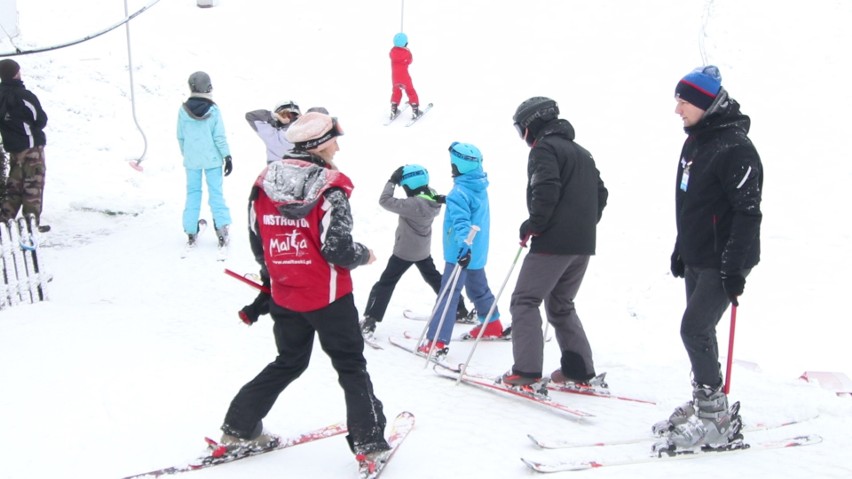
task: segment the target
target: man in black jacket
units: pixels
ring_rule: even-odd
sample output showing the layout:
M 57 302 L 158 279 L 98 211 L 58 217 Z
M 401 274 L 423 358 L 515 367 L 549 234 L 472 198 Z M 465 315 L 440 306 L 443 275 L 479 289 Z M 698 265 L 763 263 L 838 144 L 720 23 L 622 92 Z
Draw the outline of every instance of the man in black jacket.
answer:
M 514 125 L 522 139 L 531 147 L 527 165 L 528 178 L 526 199 L 529 216 L 519 228 L 523 246 L 530 239 L 530 252 L 524 259 L 510 303 L 514 365 L 502 378 L 507 385 L 526 386 L 538 382 L 543 374 L 543 353 L 542 320 L 539 309 L 544 301 L 547 319 L 552 325 L 562 354 L 560 367 L 550 377 L 557 382 L 586 383 L 596 376 L 589 343 L 574 306 L 574 300 L 596 247 L 596 226 L 606 205 L 608 194 L 591 154 L 574 141 L 574 129 L 567 120 L 558 118 L 559 110 L 556 101 L 545 97 L 533 97 L 522 103 L 513 117 Z
M 0 205 L 0 220 L 4 221 L 15 218 L 21 209 L 24 216 L 34 215 L 37 221 L 42 213 L 42 202 L 46 168 L 44 150 L 46 139 L 43 130 L 47 122 L 47 116 L 43 110 L 37 97 L 24 87 L 18 63 L 10 59 L 0 60 L 0 132 L 5 150 L 9 153 L 9 171 L 5 197 Z
M 763 168 L 759 155 L 747 135 L 750 127 L 750 118 L 740 112 L 740 106 L 721 86 L 721 76 L 715 65 L 696 68 L 680 80 L 675 89 L 676 106 L 675 113 L 681 116 L 687 136 L 680 156 L 675 184 L 677 237 L 670 264 L 672 276 L 685 278 L 687 305 L 681 321 L 681 336 L 691 363 L 693 382 L 693 400 L 677 408 L 670 418 L 655 425 L 653 430 L 666 436 L 670 446 L 688 448 L 702 445 L 719 446 L 741 439 L 739 415 L 730 413 L 722 378 L 715 327 L 730 304 L 738 306 L 738 297 L 743 294 L 746 277 L 759 260 Z

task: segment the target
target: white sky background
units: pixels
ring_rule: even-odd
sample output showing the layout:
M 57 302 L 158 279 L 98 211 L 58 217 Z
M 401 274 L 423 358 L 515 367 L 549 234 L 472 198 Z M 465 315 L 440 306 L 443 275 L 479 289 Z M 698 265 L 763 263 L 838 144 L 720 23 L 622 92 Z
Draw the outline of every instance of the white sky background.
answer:
M 132 117 L 125 27 L 74 47 L 19 57 L 26 86 L 38 95 L 49 115 L 44 222 L 53 226 L 39 253 L 53 276 L 50 301 L 0 312 L 0 419 L 3 425 L 1 478 L 56 477 L 119 477 L 189 459 L 202 450 L 204 434 L 215 437 L 231 397 L 275 355 L 269 318 L 245 329 L 235 314 L 255 293 L 221 273 L 223 266 L 239 271 L 256 271 L 244 232 L 247 191 L 265 163 L 264 147 L 242 118 L 245 112 L 291 98 L 306 108 L 322 104 L 338 117 L 345 130 L 337 163 L 354 180 L 355 239 L 373 248 L 380 260 L 353 273 L 359 310 L 390 255 L 396 218 L 377 206 L 378 195 L 391 172 L 404 163 L 423 163 L 440 193 L 451 188 L 447 147 L 453 140 L 474 143 L 484 152 L 493 214 L 488 276 L 497 292 L 517 251 L 517 228 L 526 215 L 524 200 L 526 147 L 510 125 L 515 107 L 529 96 L 552 96 L 577 130 L 577 141 L 593 153 L 611 196 L 598 230 L 598 250 L 576 302 L 601 371 L 607 371 L 614 392 L 654 399 L 657 407 L 563 395 L 559 399 L 599 415 L 591 426 L 572 423 L 550 413 L 438 379 L 416 359 L 397 350 L 365 351 L 375 386 L 389 417 L 406 408 L 417 414 L 418 426 L 383 477 L 438 477 L 428 468 L 441 465 L 460 477 L 529 477 L 518 456 L 539 454 L 524 436 L 536 431 L 562 437 L 605 439 L 642 433 L 689 396 L 689 365 L 678 334 L 684 286 L 667 272 L 674 235 L 674 176 L 684 134 L 671 97 L 677 80 L 706 58 L 721 69 L 724 86 L 752 119 L 752 135 L 765 167 L 761 264 L 750 275 L 738 314 L 732 399 L 742 401 L 746 422 L 820 416 L 794 429 L 755 434 L 753 438 L 817 432 L 827 439 L 816 447 L 593 472 L 602 478 L 715 473 L 721 468 L 745 475 L 849 477 L 850 402 L 795 379 L 805 370 L 851 372 L 845 297 L 850 289 L 849 158 L 845 114 L 852 102 L 843 81 L 850 72 L 852 6 L 847 2 L 620 1 L 592 2 L 405 1 L 404 25 L 414 57 L 411 72 L 422 101 L 437 105 L 416 127 L 381 126 L 391 95 L 388 50 L 401 22 L 400 1 L 306 3 L 221 0 L 218 7 L 199 10 L 191 0 L 163 0 L 131 23 L 136 115 L 147 140 L 143 174 L 126 167 L 145 149 Z M 184 174 L 175 137 L 176 110 L 187 95 L 186 79 L 195 69 L 209 72 L 226 125 L 235 166 L 224 187 L 234 220 L 231 256 L 225 265 L 216 261 L 212 234 L 193 258 L 181 261 Z M 123 2 L 29 0 L 18 2 L 21 34 L 13 43 L 24 51 L 82 38 L 123 18 Z M 283 394 L 264 424 L 286 436 L 343 419 L 343 400 L 328 360 L 317 347 L 312 367 Z M 191 473 L 195 477 L 352 477 L 355 467 L 341 437 L 232 465 Z M 424 327 L 399 315 L 405 307 L 428 313 L 434 297 L 414 271 L 402 279 L 378 333 L 379 339 Z M 483 344 L 477 349 L 472 367 L 497 375 L 512 366 L 509 344 Z M 513 273 L 499 302 L 507 323 Z M 547 344 L 545 371 L 558 366 L 558 350 Z M 450 356 L 464 361 L 470 346 L 454 343 Z M 721 350 L 727 351 L 727 315 L 718 328 Z M 12 40 L 3 39 L 0 52 L 13 51 Z M 432 256 L 442 257 L 436 235 Z M 583 458 L 597 451 L 572 451 Z

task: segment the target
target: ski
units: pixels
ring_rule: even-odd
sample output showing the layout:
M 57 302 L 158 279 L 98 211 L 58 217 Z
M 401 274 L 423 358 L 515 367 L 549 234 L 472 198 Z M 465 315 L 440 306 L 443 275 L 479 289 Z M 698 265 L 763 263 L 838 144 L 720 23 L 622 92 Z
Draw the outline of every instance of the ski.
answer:
M 193 243 L 187 243 L 181 256 L 181 258 L 186 258 L 193 250 L 197 248 L 198 240 L 200 236 L 206 228 L 207 224 L 206 220 L 200 219 L 197 224 L 198 228 L 196 235 L 196 241 Z
M 612 466 L 629 465 L 661 461 L 692 459 L 717 454 L 743 452 L 806 446 L 821 443 L 823 438 L 818 435 L 804 435 L 780 439 L 759 441 L 750 443 L 737 442 L 724 448 L 692 449 L 662 452 L 658 456 L 655 452 L 645 456 L 638 456 L 609 460 L 592 460 L 588 459 L 574 460 L 561 460 L 551 461 L 520 458 L 526 465 L 535 471 L 545 473 L 586 470 Z
M 534 390 L 530 388 L 519 388 L 509 387 L 496 380 L 492 380 L 484 379 L 478 376 L 465 374 L 460 380 L 460 382 L 480 389 L 500 394 L 504 394 L 525 400 L 537 405 L 543 406 L 551 410 L 573 419 L 579 420 L 583 420 L 594 417 L 593 414 L 567 406 L 550 398 L 546 393 L 546 389 Z M 446 368 L 439 369 L 434 367 L 435 372 L 440 376 L 456 381 L 459 380 L 459 372 Z
M 21 250 L 21 255 L 23 259 L 23 263 L 27 288 L 32 303 L 40 299 L 36 289 L 37 280 L 35 271 L 33 268 L 33 260 L 32 253 L 35 249 L 35 245 L 30 241 L 25 217 L 19 217 L 17 220 L 19 246 Z
M 302 434 L 288 438 L 281 438 L 272 446 L 258 450 L 231 450 L 227 447 L 209 438 L 205 438 L 209 449 L 209 453 L 183 465 L 163 468 L 122 478 L 127 479 L 154 478 L 202 469 L 228 463 L 258 455 L 295 446 L 317 440 L 335 436 L 348 432 L 345 423 L 341 422 L 324 427 Z
M 365 344 L 377 350 L 381 350 L 385 349 L 378 343 L 373 333 L 369 334 L 362 334 Z
M 17 305 L 20 301 L 17 293 L 17 278 L 15 270 L 15 266 L 12 257 L 12 248 L 11 235 L 4 225 L 0 223 L 0 248 L 2 248 L 3 277 L 2 294 L 2 298 L 0 298 L 0 309 Z
M 35 290 L 33 294 L 37 296 L 40 301 L 48 300 L 46 284 L 49 276 L 43 272 L 39 263 L 37 251 L 39 244 L 38 232 L 42 232 L 42 226 L 38 225 L 35 215 L 30 214 L 25 218 L 18 219 L 21 224 L 21 248 L 29 253 L 29 258 L 34 276 L 31 280 L 34 282 Z M 49 232 L 49 225 L 47 227 Z
M 417 351 L 417 344 L 409 345 L 392 336 L 388 338 L 388 339 L 391 344 L 399 348 L 412 354 L 425 359 L 426 355 Z M 434 354 L 430 360 L 431 362 L 440 367 L 456 373 L 460 372 L 460 367 L 450 365 L 447 361 L 445 357 L 440 357 Z
M 660 439 L 660 437 L 651 435 L 609 440 L 597 441 L 574 441 L 562 439 L 546 438 L 540 437 L 533 434 L 528 434 L 528 438 L 532 441 L 539 447 L 545 449 L 553 449 L 576 448 L 595 447 L 614 446 L 643 443 L 652 443 Z M 750 433 L 785 427 L 791 425 L 800 424 L 814 419 L 819 416 L 805 418 L 772 423 L 759 422 L 751 424 L 744 423 L 741 433 Z
M 359 455 L 355 456 L 359 463 L 359 479 L 375 479 L 379 477 L 395 453 L 414 427 L 415 423 L 415 418 L 412 413 L 405 411 L 397 416 L 392 425 L 387 441 L 391 448 L 383 452 L 377 457 L 371 460 Z
M 434 103 L 430 103 L 425 106 L 425 107 L 420 109 L 420 114 L 414 117 L 407 122 L 405 126 L 408 127 L 412 126 L 415 123 L 421 119 L 426 113 L 432 109 Z
M 482 337 L 479 341 L 511 341 L 511 332 L 507 335 L 504 331 L 504 334 L 500 336 L 496 336 Z M 476 338 L 468 333 L 465 333 L 457 337 L 451 339 L 451 343 L 452 341 L 461 342 L 470 342 L 475 341 Z M 410 331 L 404 331 L 403 334 L 406 339 L 418 339 L 419 336 L 415 337 Z
M 14 275 L 15 281 L 16 295 L 20 302 L 33 302 L 29 288 L 29 284 L 25 265 L 24 252 L 20 245 L 19 227 L 15 219 L 8 219 L 6 226 L 8 227 L 9 239 L 9 245 L 11 257 L 11 261 L 7 265 L 10 274 Z
M 394 122 L 402 113 L 408 109 L 409 105 L 410 104 L 406 102 L 405 104 L 399 105 L 396 114 L 391 116 L 385 121 L 384 125 L 387 126 Z
M 552 381 L 547 383 L 547 389 L 552 391 L 575 394 L 633 402 L 652 405 L 657 404 L 653 401 L 634 397 L 617 395 L 612 394 L 605 382 L 605 371 L 589 381 L 589 383 L 560 383 Z
M 466 316 L 462 318 L 457 317 L 455 321 L 456 324 L 468 324 L 473 325 L 478 324 L 478 318 L 477 320 L 476 310 L 474 309 Z M 430 321 L 430 316 L 417 313 L 409 309 L 403 310 L 403 316 L 407 319 L 418 321 Z

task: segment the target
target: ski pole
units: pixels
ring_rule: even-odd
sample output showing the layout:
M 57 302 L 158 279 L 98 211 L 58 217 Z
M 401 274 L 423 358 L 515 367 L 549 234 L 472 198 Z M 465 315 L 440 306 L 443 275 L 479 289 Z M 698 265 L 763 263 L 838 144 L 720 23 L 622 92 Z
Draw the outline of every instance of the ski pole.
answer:
M 265 293 L 270 293 L 270 289 L 250 279 L 231 270 L 226 268 L 224 271 L 226 274 L 243 282 Z
M 730 380 L 732 368 L 734 339 L 737 309 L 737 305 L 731 305 L 731 314 L 729 338 L 728 353 L 726 371 L 724 388 L 724 392 L 727 396 L 730 390 Z
M 466 373 L 467 366 L 470 362 L 478 344 L 480 341 L 485 329 L 496 309 L 498 300 L 502 294 L 505 287 L 523 250 L 526 246 L 530 237 L 528 234 L 521 242 L 518 250 L 512 262 L 508 273 L 503 281 L 499 290 L 482 324 L 466 361 L 462 365 L 458 378 L 456 382 L 458 384 Z
M 423 343 L 429 327 L 429 324 L 437 311 L 443 298 L 448 295 L 448 292 L 454 289 L 456 281 L 455 278 L 459 275 L 460 266 L 457 264 L 453 270 L 447 282 L 440 291 L 432 310 L 418 340 L 418 345 Z
M 437 337 L 441 330 L 449 308 L 451 295 L 454 293 L 458 280 L 461 275 L 461 265 L 457 262 L 451 275 L 453 276 L 450 289 L 447 290 L 444 300 L 445 301 L 443 310 L 435 332 L 435 338 L 432 339 L 424 368 L 429 365 L 437 342 Z M 468 248 L 471 248 L 475 236 L 480 229 L 477 225 L 472 225 L 468 234 L 464 241 Z M 424 333 L 424 338 L 429 325 L 434 318 L 434 311 L 432 316 L 427 324 L 427 329 Z
M 431 320 L 437 312 L 443 298 L 448 295 L 446 294 L 454 288 L 456 283 L 456 279 L 459 274 L 460 266 L 456 265 L 452 271 L 444 287 L 440 292 L 438 296 L 431 312 L 418 340 L 418 345 L 424 342 Z

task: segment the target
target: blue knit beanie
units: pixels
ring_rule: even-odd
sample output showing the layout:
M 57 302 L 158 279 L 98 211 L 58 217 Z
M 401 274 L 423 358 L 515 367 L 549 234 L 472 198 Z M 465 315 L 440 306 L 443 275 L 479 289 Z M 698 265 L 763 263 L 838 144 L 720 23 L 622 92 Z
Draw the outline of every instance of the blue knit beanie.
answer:
M 721 89 L 721 75 L 718 68 L 712 65 L 696 68 L 681 79 L 676 86 L 675 97 L 684 100 L 697 107 L 703 110 L 708 110 Z

